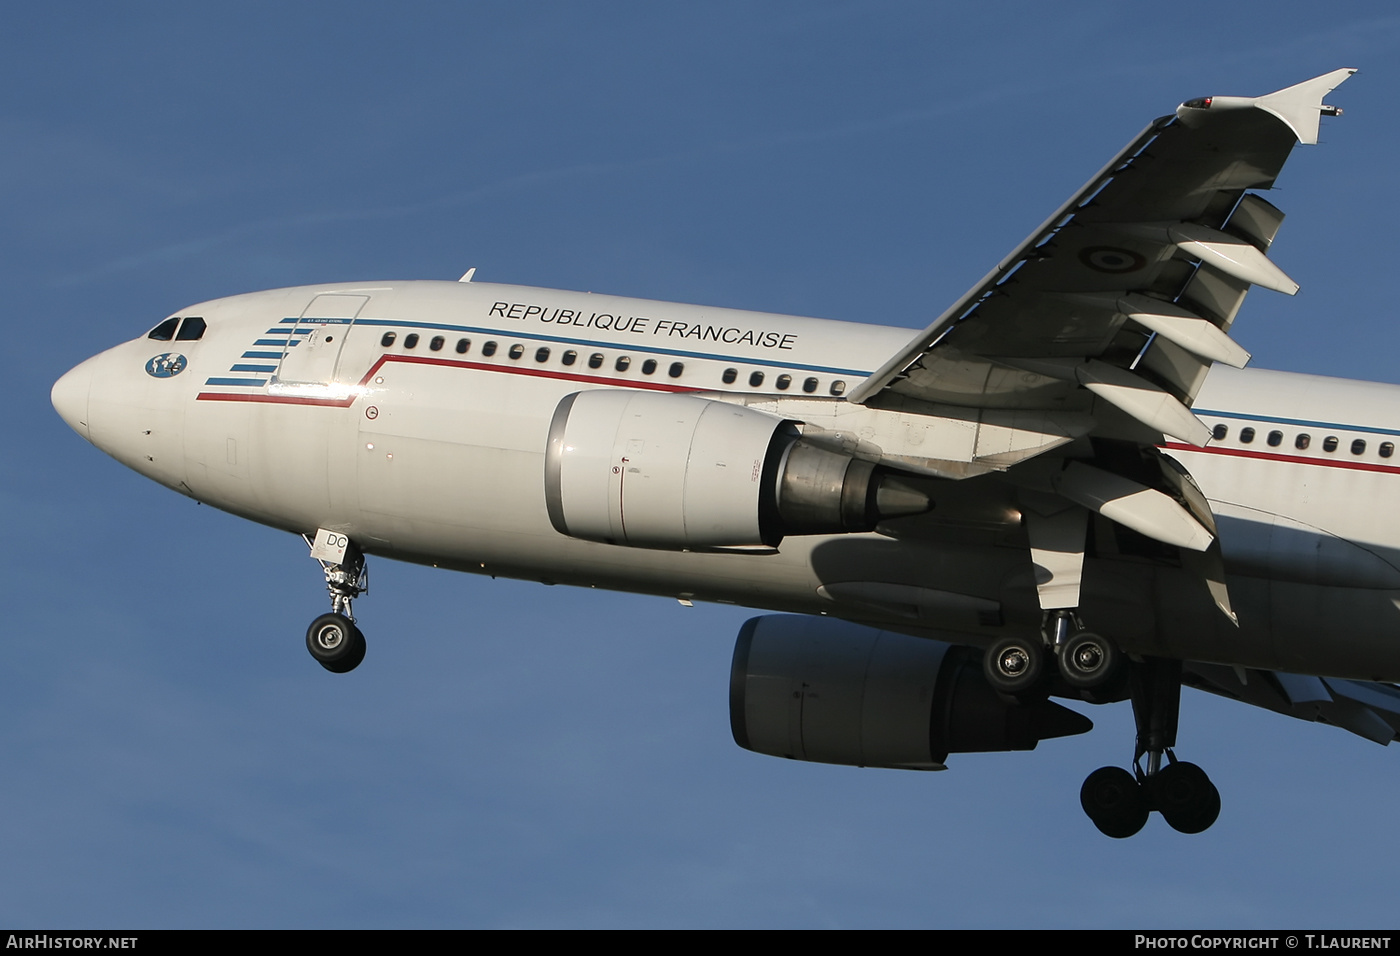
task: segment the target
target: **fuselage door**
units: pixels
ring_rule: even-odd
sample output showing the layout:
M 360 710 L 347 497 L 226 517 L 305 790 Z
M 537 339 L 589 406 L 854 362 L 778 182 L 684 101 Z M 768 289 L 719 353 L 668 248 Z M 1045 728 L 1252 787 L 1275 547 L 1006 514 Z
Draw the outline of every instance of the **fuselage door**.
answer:
M 274 382 L 292 384 L 329 384 L 335 381 L 339 355 L 356 319 L 370 296 L 332 293 L 317 295 L 298 318 L 281 356 Z

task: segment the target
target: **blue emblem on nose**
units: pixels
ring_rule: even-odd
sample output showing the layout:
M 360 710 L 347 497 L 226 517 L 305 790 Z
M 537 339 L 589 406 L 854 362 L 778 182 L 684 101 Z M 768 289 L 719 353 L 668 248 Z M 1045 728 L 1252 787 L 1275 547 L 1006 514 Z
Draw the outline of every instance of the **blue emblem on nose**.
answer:
M 179 374 L 187 365 L 186 357 L 178 353 L 163 353 L 150 359 L 145 366 L 146 372 L 153 377 L 162 378 L 168 378 Z

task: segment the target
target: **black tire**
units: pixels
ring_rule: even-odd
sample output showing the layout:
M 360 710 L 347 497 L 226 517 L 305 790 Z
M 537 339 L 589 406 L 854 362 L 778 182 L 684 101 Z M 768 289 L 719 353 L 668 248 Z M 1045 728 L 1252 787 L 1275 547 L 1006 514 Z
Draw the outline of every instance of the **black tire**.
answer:
M 1070 637 L 1060 650 L 1058 657 L 1059 670 L 1066 683 L 1077 690 L 1085 690 L 1101 687 L 1116 677 L 1121 661 L 1121 655 L 1114 644 L 1106 638 L 1089 631 L 1081 631 Z
M 984 673 L 990 685 L 998 691 L 1010 695 L 1022 694 L 1032 689 L 1042 678 L 1045 666 L 1043 646 L 1037 641 L 1018 638 L 1005 638 L 992 646 L 984 655 L 983 664 Z
M 1168 824 L 1179 832 L 1191 834 L 1203 832 L 1215 822 L 1221 809 L 1221 802 L 1218 790 L 1199 766 L 1185 762 L 1176 762 L 1164 767 L 1150 779 L 1151 800 Z
M 338 614 L 330 613 L 318 617 L 308 628 L 306 640 L 308 651 L 325 669 L 334 673 L 344 673 L 354 669 L 364 658 L 366 646 L 362 632 L 348 619 Z
M 1081 788 L 1081 806 L 1097 828 L 1110 838 L 1121 839 L 1135 835 L 1146 823 L 1149 813 L 1141 789 L 1132 774 L 1118 767 L 1103 767 L 1089 774 Z

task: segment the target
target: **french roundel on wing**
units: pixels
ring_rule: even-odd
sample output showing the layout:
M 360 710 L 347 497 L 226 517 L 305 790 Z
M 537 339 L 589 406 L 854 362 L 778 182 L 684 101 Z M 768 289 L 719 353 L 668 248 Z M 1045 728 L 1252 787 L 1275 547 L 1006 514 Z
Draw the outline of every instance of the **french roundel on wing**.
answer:
M 1142 255 L 1130 249 L 1113 246 L 1089 246 L 1081 250 L 1079 254 L 1080 261 L 1089 268 L 1102 273 L 1113 274 L 1124 274 L 1139 271 L 1148 263 Z

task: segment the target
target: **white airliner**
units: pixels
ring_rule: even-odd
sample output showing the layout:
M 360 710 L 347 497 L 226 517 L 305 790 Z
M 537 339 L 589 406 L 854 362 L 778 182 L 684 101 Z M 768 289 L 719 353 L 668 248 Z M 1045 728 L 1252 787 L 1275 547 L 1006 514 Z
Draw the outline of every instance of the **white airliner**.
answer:
M 366 652 L 352 613 L 369 554 L 487 574 L 783 610 L 745 624 L 735 650 L 729 701 L 735 741 L 757 752 L 839 764 L 941 770 L 950 752 L 1032 749 L 1040 739 L 1088 731 L 1088 719 L 1049 700 L 1132 701 L 1138 729 L 1132 769 L 1101 768 L 1086 779 L 1080 801 L 1100 831 L 1119 838 L 1138 832 L 1153 809 L 1181 832 L 1203 831 L 1217 819 L 1221 799 L 1206 774 L 1173 754 L 1182 683 L 1389 743 L 1400 725 L 1400 647 L 1400 510 L 1376 506 L 1400 492 L 1400 387 L 1242 368 L 1249 357 L 1227 334 L 1251 285 L 1292 294 L 1298 287 L 1266 256 L 1284 215 L 1263 198 L 1296 143 L 1316 143 L 1326 95 L 1355 71 L 1340 70 L 1266 96 L 1193 99 L 1147 127 L 1047 221 L 911 342 L 905 329 L 460 280 L 330 284 L 252 293 L 193 305 L 66 373 L 52 389 L 53 406 L 78 434 L 124 464 L 200 502 L 304 536 L 324 571 L 333 609 L 309 626 L 307 648 L 328 671 L 350 671 Z

